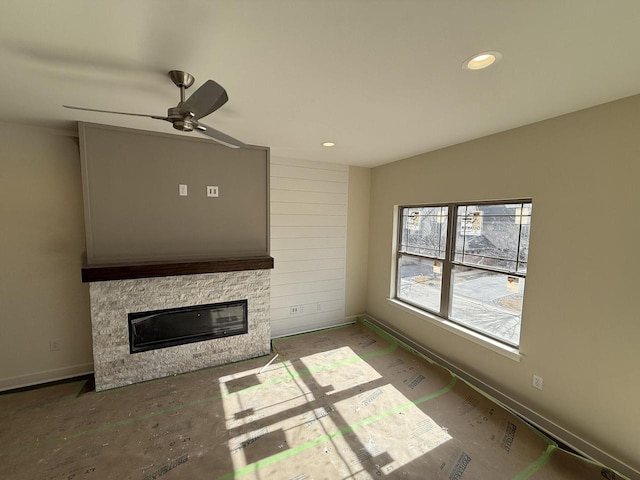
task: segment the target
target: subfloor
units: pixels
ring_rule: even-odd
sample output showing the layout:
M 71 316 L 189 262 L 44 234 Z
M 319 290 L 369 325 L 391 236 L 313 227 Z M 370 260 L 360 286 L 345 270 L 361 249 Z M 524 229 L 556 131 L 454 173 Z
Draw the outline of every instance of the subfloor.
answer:
M 273 340 L 275 361 L 268 365 L 270 356 L 98 393 L 87 388 L 85 380 L 0 395 L 0 479 L 27 479 L 141 479 L 343 479 L 398 478 L 415 479 L 618 479 L 613 472 L 561 450 L 551 441 L 447 371 L 409 351 L 392 338 L 370 326 L 361 324 Z

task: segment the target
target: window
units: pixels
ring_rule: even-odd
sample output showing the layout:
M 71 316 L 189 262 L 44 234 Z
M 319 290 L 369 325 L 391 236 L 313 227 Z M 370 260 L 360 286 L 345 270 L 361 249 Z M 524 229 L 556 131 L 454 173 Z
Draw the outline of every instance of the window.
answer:
M 531 201 L 511 201 L 512 202 L 437 205 L 428 205 L 413 207 L 400 207 L 399 242 L 398 240 L 396 299 L 510 346 L 519 346 L 521 316 L 527 266 L 532 205 Z

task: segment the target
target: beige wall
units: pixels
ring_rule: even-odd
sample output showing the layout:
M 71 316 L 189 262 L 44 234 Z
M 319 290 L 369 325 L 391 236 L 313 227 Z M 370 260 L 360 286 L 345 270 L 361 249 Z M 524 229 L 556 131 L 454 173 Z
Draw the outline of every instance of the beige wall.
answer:
M 563 427 L 640 470 L 638 412 L 640 358 L 638 346 L 640 319 L 636 299 L 640 262 L 638 252 L 639 233 L 640 95 L 379 167 L 372 170 L 369 258 L 368 313 L 392 326 Z M 394 205 L 424 202 L 468 201 L 532 197 L 533 201 L 532 229 L 521 338 L 522 361 L 516 362 L 396 308 L 387 302 L 390 290 Z M 533 372 L 544 378 L 544 391 L 537 391 L 530 386 Z
M 0 389 L 85 373 L 92 371 L 92 353 L 87 286 L 81 283 L 81 256 L 85 251 L 80 166 L 77 138 L 50 134 L 38 129 L 0 124 L 0 143 L 2 150 L 0 169 L 0 319 Z M 50 340 L 59 340 L 59 351 L 50 351 Z
M 345 313 L 346 317 L 352 317 L 366 312 L 366 300 L 368 249 L 369 235 L 369 204 L 371 173 L 371 169 L 362 167 L 352 167 L 349 170 L 347 229 L 346 280 L 346 296 Z

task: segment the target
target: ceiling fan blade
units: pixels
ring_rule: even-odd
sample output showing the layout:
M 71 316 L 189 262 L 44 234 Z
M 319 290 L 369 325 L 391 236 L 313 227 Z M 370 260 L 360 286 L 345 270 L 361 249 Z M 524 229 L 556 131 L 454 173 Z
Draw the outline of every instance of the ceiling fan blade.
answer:
M 235 148 L 246 147 L 246 144 L 226 134 L 204 124 L 197 122 L 195 131 L 196 131 L 211 138 L 219 143 L 231 148 Z
M 191 95 L 180 107 L 180 112 L 183 113 L 191 112 L 196 120 L 206 116 L 218 109 L 228 101 L 228 96 L 224 88 L 216 82 L 212 80 L 208 80 Z
M 73 106 L 63 105 L 64 108 L 87 111 L 95 112 L 116 114 L 134 116 L 146 117 L 156 119 L 165 120 L 169 119 L 166 117 L 151 115 L 147 114 L 143 114 L 124 112 L 104 110 Z

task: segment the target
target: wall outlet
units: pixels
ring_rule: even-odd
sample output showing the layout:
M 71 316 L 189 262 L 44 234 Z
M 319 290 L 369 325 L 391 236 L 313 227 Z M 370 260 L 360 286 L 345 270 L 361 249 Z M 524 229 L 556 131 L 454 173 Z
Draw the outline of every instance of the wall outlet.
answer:
M 290 309 L 290 315 L 296 315 L 302 312 L 300 306 L 291 306 Z
M 207 186 L 206 188 L 207 193 L 207 197 L 218 197 L 219 195 L 219 193 L 218 186 Z
M 187 196 L 188 194 L 188 188 L 186 184 L 179 184 L 179 195 L 182 196 Z
M 322 303 L 317 303 L 316 306 L 316 311 L 322 311 L 323 307 L 322 309 Z
M 532 382 L 532 386 L 537 389 L 542 390 L 543 390 L 543 378 L 537 375 L 533 374 Z
M 56 351 L 60 350 L 61 346 L 61 343 L 59 339 L 51 339 L 49 343 L 50 345 L 50 351 Z

